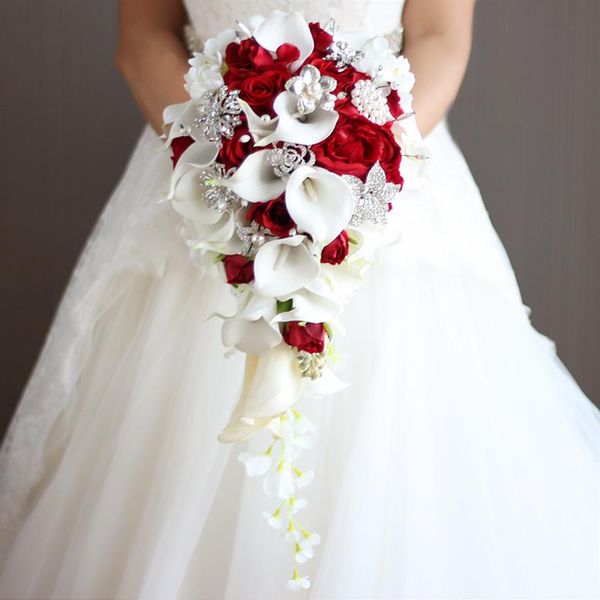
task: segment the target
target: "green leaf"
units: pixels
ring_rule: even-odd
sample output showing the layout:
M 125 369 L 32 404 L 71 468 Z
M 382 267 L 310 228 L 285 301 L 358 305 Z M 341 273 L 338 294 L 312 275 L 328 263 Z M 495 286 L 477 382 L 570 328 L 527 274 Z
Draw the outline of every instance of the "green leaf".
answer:
M 291 311 L 293 308 L 293 299 L 289 299 L 285 301 L 281 301 L 277 300 L 277 313 L 282 313 Z

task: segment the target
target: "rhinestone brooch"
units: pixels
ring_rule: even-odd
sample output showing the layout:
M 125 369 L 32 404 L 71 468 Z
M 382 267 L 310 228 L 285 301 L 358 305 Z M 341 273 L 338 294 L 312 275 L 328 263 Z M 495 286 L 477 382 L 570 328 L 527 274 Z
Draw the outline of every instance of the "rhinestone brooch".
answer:
M 350 222 L 352 226 L 358 227 L 365 222 L 370 222 L 374 224 L 386 224 L 389 207 L 400 190 L 400 185 L 387 183 L 385 172 L 377 161 L 370 170 L 364 183 L 357 177 L 349 175 L 342 175 L 342 179 L 350 186 L 355 200 L 354 212 Z
M 193 127 L 200 129 L 203 136 L 207 141 L 219 142 L 223 136 L 229 139 L 233 137 L 235 128 L 240 125 L 242 108 L 238 101 L 239 90 L 229 91 L 226 85 L 215 89 L 209 90 L 202 95 L 197 106 L 197 115 L 193 122 Z
M 334 42 L 327 48 L 328 53 L 325 57 L 326 60 L 336 61 L 336 71 L 342 71 L 355 62 L 357 62 L 363 58 L 364 54 L 362 51 L 353 49 L 348 42 L 339 40 Z
M 207 205 L 221 213 L 232 209 L 241 203 L 241 198 L 233 191 L 221 184 L 222 180 L 228 178 L 232 174 L 235 169 L 231 169 L 226 172 L 223 164 L 215 162 L 206 169 L 201 172 L 199 176 L 203 195 Z
M 285 86 L 286 90 L 297 96 L 297 111 L 302 115 L 306 115 L 313 112 L 318 108 L 331 111 L 334 110 L 335 96 L 331 93 L 337 85 L 337 81 L 333 78 L 328 76 L 321 76 L 320 71 L 313 65 L 305 65 L 301 70 L 299 75 L 291 78 L 287 81 Z
M 310 166 L 314 165 L 316 160 L 314 152 L 306 146 L 300 144 L 284 143 L 282 147 L 278 147 L 270 150 L 267 157 L 269 162 L 273 168 L 276 176 L 281 177 L 289 175 L 300 166 Z

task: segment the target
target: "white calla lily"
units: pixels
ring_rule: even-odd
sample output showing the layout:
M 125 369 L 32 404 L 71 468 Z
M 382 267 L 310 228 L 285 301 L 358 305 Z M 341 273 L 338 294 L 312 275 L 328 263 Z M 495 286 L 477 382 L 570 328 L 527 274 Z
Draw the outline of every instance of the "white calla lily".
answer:
M 258 147 L 281 141 L 306 145 L 315 144 L 325 139 L 332 133 L 339 118 L 339 114 L 334 110 L 326 110 L 320 107 L 306 115 L 301 115 L 297 109 L 297 96 L 289 91 L 285 91 L 280 93 L 274 101 L 273 108 L 278 117 L 275 129 L 272 133 L 263 137 L 255 143 Z
M 206 224 L 197 222 L 194 224 L 199 242 L 193 246 L 196 249 L 203 248 L 219 250 L 215 245 L 225 244 L 231 240 L 235 231 L 235 215 L 230 211 L 225 211 L 220 216 L 219 220 L 214 223 Z
M 289 214 L 296 223 L 299 230 L 309 233 L 317 244 L 325 245 L 334 240 L 348 224 L 352 216 L 354 208 L 354 201 L 351 189 L 341 177 L 325 169 L 318 167 L 302 166 L 295 170 L 289 178 L 286 189 L 286 204 Z
M 320 270 L 320 265 L 316 257 L 312 255 L 304 242 L 306 237 L 298 235 L 286 238 L 275 239 L 264 244 L 257 252 L 254 263 L 255 289 L 261 294 L 266 296 L 277 297 L 290 294 L 314 281 L 318 277 Z
M 298 48 L 300 52 L 300 56 L 297 60 L 290 64 L 290 70 L 295 71 L 313 51 L 314 47 L 314 41 L 307 22 L 301 14 L 296 11 L 289 13 L 275 10 L 269 15 L 264 20 L 255 30 L 254 36 L 258 44 L 269 51 L 274 52 L 284 43 L 292 44 Z
M 199 224 L 214 225 L 220 221 L 222 215 L 216 210 L 208 206 L 201 186 L 199 182 L 199 172 L 195 169 L 189 169 L 187 173 L 180 178 L 176 185 L 172 199 L 172 205 L 176 212 L 193 222 Z
M 280 301 L 292 300 L 293 308 L 288 311 L 279 313 L 273 321 L 277 322 L 302 321 L 316 323 L 329 322 L 335 319 L 341 311 L 342 307 L 338 299 L 333 296 L 330 289 L 321 274 L 318 278 L 303 288 L 298 290 L 289 297 L 278 297 Z M 321 265 L 321 271 L 328 265 Z M 337 268 L 342 265 L 338 265 L 333 268 Z
M 238 102 L 242 108 L 247 120 L 247 126 L 256 146 L 262 146 L 262 140 L 273 134 L 277 126 L 278 118 L 272 118 L 267 114 L 263 115 L 259 115 L 251 108 L 249 104 L 242 99 L 238 98 Z
M 222 327 L 222 340 L 224 345 L 230 347 L 234 347 L 240 351 L 249 354 L 259 353 L 276 346 L 281 341 L 281 334 L 268 320 L 263 317 L 253 320 L 241 318 L 232 318 L 225 321 Z
M 236 315 L 225 319 L 222 329 L 222 342 L 226 347 L 235 348 L 242 352 L 249 354 L 259 354 L 267 352 L 279 344 L 282 338 L 277 324 L 273 324 L 273 320 L 277 313 L 276 302 L 273 298 L 259 295 L 249 289 L 239 295 L 240 309 Z
M 237 405 L 228 424 L 218 438 L 223 442 L 233 442 L 245 440 L 261 429 L 268 426 L 272 419 L 282 414 L 296 403 L 303 389 L 304 382 L 299 372 L 296 359 L 293 352 L 284 342 L 262 355 L 247 355 L 243 388 Z
M 167 197 L 169 199 L 173 199 L 177 185 L 182 177 L 192 169 L 199 171 L 211 165 L 217 157 L 219 150 L 218 145 L 212 142 L 203 141 L 192 143 L 181 155 L 171 176 L 170 187 Z
M 171 105 L 166 107 L 163 112 L 163 129 L 166 139 L 166 147 L 170 146 L 174 138 L 182 136 L 192 135 L 192 126 L 195 116 L 196 104 L 192 101 Z
M 248 155 L 233 175 L 222 183 L 242 198 L 250 202 L 264 202 L 277 197 L 285 190 L 286 183 L 280 178 L 275 175 L 272 165 L 268 161 L 269 150 L 261 150 Z

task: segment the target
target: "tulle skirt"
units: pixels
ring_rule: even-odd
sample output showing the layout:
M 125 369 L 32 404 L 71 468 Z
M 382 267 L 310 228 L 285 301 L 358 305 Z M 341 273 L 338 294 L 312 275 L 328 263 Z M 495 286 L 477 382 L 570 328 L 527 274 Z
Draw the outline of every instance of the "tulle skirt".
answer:
M 509 263 L 488 218 L 468 168 L 443 123 L 428 137 L 434 157 L 426 190 L 406 194 L 392 212 L 389 241 L 344 313 L 345 333 L 335 342 L 341 354 L 335 372 L 351 385 L 333 397 L 304 399 L 299 407 L 317 424 L 316 445 L 302 456 L 302 466 L 316 469 L 315 481 L 304 492 L 308 505 L 303 520 L 323 536 L 314 558 L 304 567 L 314 584 L 296 597 L 315 599 L 468 598 L 600 598 L 600 412 L 581 391 L 557 357 L 552 342 L 532 329 Z M 2 450 L 0 472 L 3 566 L 0 582 L 0 598 L 260 600 L 283 599 L 291 568 L 290 550 L 260 514 L 269 506 L 259 481 L 248 479 L 236 457 L 241 449 L 215 441 L 227 421 L 242 384 L 243 356 L 224 356 L 217 320 L 208 318 L 212 311 L 233 312 L 233 298 L 216 273 L 201 274 L 189 259 L 168 206 L 157 202 L 168 181 L 169 161 L 150 132 L 146 131 L 74 274 Z M 249 442 L 251 450 L 264 444 L 260 437 Z

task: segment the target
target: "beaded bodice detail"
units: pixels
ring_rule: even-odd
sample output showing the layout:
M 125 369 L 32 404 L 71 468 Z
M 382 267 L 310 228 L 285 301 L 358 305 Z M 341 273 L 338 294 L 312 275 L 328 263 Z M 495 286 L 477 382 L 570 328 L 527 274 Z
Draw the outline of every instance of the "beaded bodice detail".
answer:
M 396 39 L 400 36 L 402 15 L 405 0 L 185 0 L 191 24 L 200 39 L 207 39 L 224 29 L 234 27 L 236 19 L 242 21 L 253 15 L 260 14 L 265 15 L 274 10 L 291 11 L 297 10 L 303 14 L 307 21 L 318 21 L 324 23 L 333 18 L 341 30 L 359 30 L 371 32 L 375 34 L 387 34 Z

